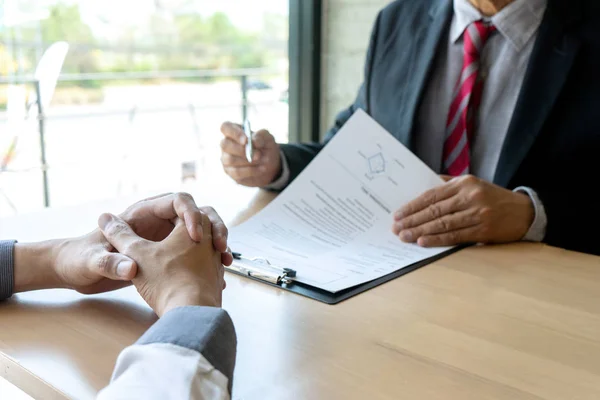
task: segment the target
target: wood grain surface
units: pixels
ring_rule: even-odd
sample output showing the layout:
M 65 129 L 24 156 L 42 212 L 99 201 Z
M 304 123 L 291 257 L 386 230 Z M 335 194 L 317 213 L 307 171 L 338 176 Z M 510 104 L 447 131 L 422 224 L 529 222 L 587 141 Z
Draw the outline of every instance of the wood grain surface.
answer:
M 430 400 L 539 399 L 600 399 L 600 258 L 535 244 L 472 247 L 334 306 L 330 306 L 229 274 L 223 302 L 235 322 L 239 342 L 233 398 L 246 400 L 289 399 L 407 399 Z M 86 297 L 61 289 L 20 294 L 0 306 L 0 369 L 2 376 L 37 399 L 90 399 L 108 382 L 118 353 L 137 339 L 157 318 L 132 287 L 112 293 Z M 232 220 L 237 224 L 262 209 L 275 195 L 260 191 L 247 209 Z M 62 210 L 43 213 L 36 223 L 59 221 Z M 2 223 L 0 237 L 17 228 L 19 217 Z M 88 221 L 97 210 L 85 210 L 91 216 L 77 221 Z M 73 221 L 73 233 L 83 228 Z

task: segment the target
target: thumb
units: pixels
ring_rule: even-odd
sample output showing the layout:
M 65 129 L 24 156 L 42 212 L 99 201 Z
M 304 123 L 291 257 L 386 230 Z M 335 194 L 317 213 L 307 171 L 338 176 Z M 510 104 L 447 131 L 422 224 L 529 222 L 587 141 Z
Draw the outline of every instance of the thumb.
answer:
M 95 256 L 95 259 L 92 264 L 97 269 L 95 272 L 106 278 L 113 280 L 131 281 L 137 274 L 137 264 L 130 258 L 122 254 L 103 251 Z
M 120 253 L 130 256 L 133 251 L 133 253 L 140 252 L 140 247 L 143 247 L 147 242 L 146 240 L 138 236 L 128 224 L 123 219 L 111 214 L 106 213 L 99 216 L 98 223 L 100 229 L 109 243 Z

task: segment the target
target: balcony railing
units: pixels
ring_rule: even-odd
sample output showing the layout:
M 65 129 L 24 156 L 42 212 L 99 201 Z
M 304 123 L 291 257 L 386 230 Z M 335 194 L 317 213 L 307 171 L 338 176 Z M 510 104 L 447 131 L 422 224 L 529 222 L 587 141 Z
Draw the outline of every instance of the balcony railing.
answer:
M 257 106 L 256 101 L 252 105 L 249 99 L 249 92 L 254 88 L 250 79 L 257 77 L 282 75 L 282 71 L 270 69 L 238 69 L 234 70 L 165 71 L 147 72 L 101 73 L 66 74 L 59 75 L 58 82 L 127 82 L 170 81 L 187 80 L 220 79 L 227 78 L 239 81 L 239 100 L 241 114 L 244 119 L 248 116 L 248 110 L 250 106 Z M 39 135 L 40 155 L 40 163 L 38 167 L 42 174 L 42 179 L 45 208 L 50 206 L 50 184 L 48 178 L 49 167 L 46 155 L 46 123 L 51 120 L 59 119 L 82 118 L 81 114 L 62 113 L 49 115 L 44 109 L 39 99 L 40 82 L 32 76 L 20 76 L 16 77 L 0 77 L 0 85 L 31 85 L 37 94 L 33 118 L 37 119 L 37 127 Z M 209 106 L 191 103 L 184 105 L 144 108 L 133 106 L 129 108 L 87 113 L 84 117 L 95 117 L 121 115 L 127 115 L 130 122 L 140 113 L 154 113 L 172 111 L 188 110 L 193 117 L 197 109 L 206 108 L 231 107 L 233 103 L 221 104 L 211 102 Z M 0 123 L 8 120 L 0 114 Z

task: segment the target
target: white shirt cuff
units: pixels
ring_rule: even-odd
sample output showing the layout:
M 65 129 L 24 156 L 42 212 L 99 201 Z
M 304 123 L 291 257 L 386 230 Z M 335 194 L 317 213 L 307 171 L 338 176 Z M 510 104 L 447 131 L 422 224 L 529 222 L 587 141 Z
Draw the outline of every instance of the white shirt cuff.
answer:
M 194 350 L 169 343 L 154 343 L 143 345 L 132 345 L 123 350 L 117 360 L 110 384 L 99 392 L 96 400 L 131 400 L 135 399 L 154 400 L 199 400 L 203 399 L 230 400 L 230 395 L 228 389 L 229 381 L 221 372 L 214 368 L 202 354 Z
M 541 242 L 545 238 L 547 225 L 547 215 L 543 204 L 534 190 L 527 187 L 519 187 L 513 190 L 515 192 L 521 192 L 527 194 L 530 198 L 534 207 L 535 213 L 534 220 L 527 233 L 522 240 L 524 241 L 537 242 Z
M 280 149 L 280 154 L 282 166 L 282 172 L 279 178 L 268 185 L 263 187 L 263 189 L 270 190 L 282 190 L 288 185 L 290 178 L 290 171 L 288 162 L 284 152 Z

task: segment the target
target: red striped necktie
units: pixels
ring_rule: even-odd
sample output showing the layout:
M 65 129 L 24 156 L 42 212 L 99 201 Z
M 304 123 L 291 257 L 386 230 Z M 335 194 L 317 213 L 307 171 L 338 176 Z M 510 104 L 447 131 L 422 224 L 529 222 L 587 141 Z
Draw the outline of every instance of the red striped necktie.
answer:
M 486 42 L 490 36 L 497 29 L 492 25 L 488 25 L 482 21 L 476 21 L 469 26 L 464 34 L 464 59 L 462 71 L 453 94 L 453 98 L 448 115 L 443 155 L 443 167 L 444 173 L 453 176 L 465 175 L 470 173 L 470 143 L 473 138 L 475 127 L 475 115 L 480 105 L 483 86 L 483 81 L 479 75 L 481 53 Z

